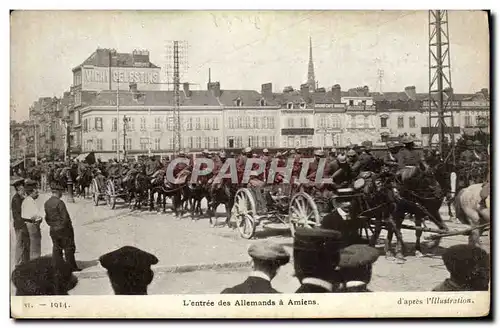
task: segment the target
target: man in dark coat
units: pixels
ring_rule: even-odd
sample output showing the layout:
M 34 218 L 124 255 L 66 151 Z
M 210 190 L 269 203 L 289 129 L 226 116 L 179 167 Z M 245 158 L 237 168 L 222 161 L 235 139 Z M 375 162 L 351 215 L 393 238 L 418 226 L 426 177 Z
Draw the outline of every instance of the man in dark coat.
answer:
M 489 254 L 479 247 L 465 244 L 460 245 L 454 245 L 446 250 L 442 257 L 445 265 L 451 276 L 432 290 L 434 291 L 444 292 L 447 291 L 487 291 L 489 286 L 490 270 L 490 265 Z
M 54 261 L 59 262 L 64 262 L 63 255 L 64 254 L 65 261 L 69 264 L 73 271 L 81 271 L 76 264 L 75 255 L 76 247 L 74 237 L 74 232 L 71 219 L 64 203 L 61 199 L 63 188 L 56 184 L 51 185 L 52 191 L 52 197 L 47 200 L 44 205 L 45 211 L 45 219 L 50 229 L 50 235 L 52 240 L 53 246 L 52 256 Z
M 252 257 L 253 263 L 253 271 L 247 279 L 242 283 L 233 287 L 224 289 L 220 294 L 254 294 L 279 293 L 271 285 L 271 281 L 276 275 L 280 267 L 287 264 L 289 262 L 290 256 L 283 246 L 279 244 L 267 241 L 263 241 L 254 244 L 249 247 L 248 254 Z
M 383 157 L 383 159 L 384 165 L 388 167 L 391 172 L 395 173 L 397 170 L 399 166 L 398 161 L 398 157 L 399 147 L 393 142 L 387 142 L 387 146 L 388 150 L 387 152 Z
M 79 280 L 73 275 L 71 266 L 64 262 L 55 263 L 50 256 L 44 256 L 20 265 L 12 272 L 12 281 L 16 289 L 16 296 L 33 296 L 56 295 L 68 295 L 68 291 L 74 288 L 77 284 Z
M 99 259 L 101 265 L 106 269 L 113 289 L 116 295 L 147 295 L 147 286 L 151 283 L 154 276 L 151 266 L 158 263 L 158 258 L 152 254 L 131 246 L 126 246 L 119 249 L 103 255 Z
M 330 293 L 337 290 L 339 281 L 335 268 L 338 265 L 340 258 L 339 250 L 341 246 L 341 233 L 337 231 L 329 230 L 318 228 L 313 229 L 297 228 L 295 232 L 293 248 L 294 252 L 293 256 L 294 260 L 295 275 L 299 279 L 301 286 L 295 293 Z
M 378 250 L 367 245 L 363 245 L 355 244 L 356 245 L 351 245 L 341 250 L 338 268 L 339 277 L 342 282 L 341 292 L 370 292 L 367 287 L 371 280 L 373 263 L 378 259 L 379 255 Z
M 25 196 L 24 185 L 24 179 L 18 179 L 11 184 L 16 190 L 16 192 L 12 199 L 11 206 L 12 215 L 13 219 L 13 224 L 16 237 L 15 254 L 15 266 L 25 263 L 29 261 L 30 257 L 30 238 L 28 229 L 25 221 L 22 217 L 22 203 Z
M 414 142 L 413 138 L 406 136 L 402 138 L 402 143 L 404 144 L 404 148 L 399 151 L 398 156 L 398 163 L 400 169 L 404 168 L 408 166 L 417 166 L 423 160 L 416 150 L 414 148 Z

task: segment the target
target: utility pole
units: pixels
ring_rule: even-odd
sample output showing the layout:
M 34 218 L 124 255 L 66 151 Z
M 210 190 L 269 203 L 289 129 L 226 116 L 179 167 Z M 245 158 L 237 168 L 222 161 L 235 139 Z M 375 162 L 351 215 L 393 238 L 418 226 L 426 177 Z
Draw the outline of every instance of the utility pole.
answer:
M 130 118 L 129 118 L 124 115 L 123 120 L 123 145 L 124 159 L 125 162 L 127 154 L 126 143 L 127 125 L 127 124 L 130 120 Z
M 439 149 L 446 162 L 450 161 L 454 164 L 455 160 L 454 146 L 455 148 L 455 131 L 453 115 L 454 110 L 453 105 L 453 92 L 451 76 L 450 43 L 448 25 L 448 12 L 445 10 L 430 10 L 429 15 L 429 115 L 428 126 L 429 146 L 434 145 L 433 138 L 435 134 L 438 134 L 438 141 Z M 449 146 L 447 143 L 447 136 L 449 136 Z
M 37 147 L 38 140 L 37 136 L 36 121 L 35 117 L 33 118 L 34 136 L 34 145 L 35 161 L 35 165 L 39 164 L 38 163 L 38 145 Z
M 149 106 L 148 111 L 148 118 L 149 122 L 148 131 L 148 156 L 151 157 L 151 123 L 151 109 Z

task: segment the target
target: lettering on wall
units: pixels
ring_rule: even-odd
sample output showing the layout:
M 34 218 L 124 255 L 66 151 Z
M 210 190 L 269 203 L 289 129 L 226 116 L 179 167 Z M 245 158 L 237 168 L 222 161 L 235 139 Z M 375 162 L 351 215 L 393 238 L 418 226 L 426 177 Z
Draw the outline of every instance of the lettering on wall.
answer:
M 116 70 L 118 69 L 113 69 L 111 74 L 112 78 L 112 82 L 129 83 L 154 84 L 159 83 L 159 72 L 150 70 L 136 70 L 124 69 Z M 84 83 L 109 83 L 109 71 L 107 68 L 101 69 L 84 69 Z

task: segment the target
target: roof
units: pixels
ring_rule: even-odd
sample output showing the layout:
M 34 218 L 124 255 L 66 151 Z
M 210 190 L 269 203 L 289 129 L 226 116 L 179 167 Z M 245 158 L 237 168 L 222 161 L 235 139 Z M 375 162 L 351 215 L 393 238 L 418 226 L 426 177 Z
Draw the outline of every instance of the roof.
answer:
M 260 106 L 260 100 L 262 99 L 262 95 L 258 92 L 254 90 L 221 90 L 221 94 L 219 98 L 220 103 L 225 106 L 235 106 L 236 99 L 240 99 L 242 102 L 242 106 Z
M 110 67 L 110 62 L 109 53 L 112 52 L 111 62 L 111 66 L 114 67 L 120 66 L 121 67 L 137 67 L 156 68 L 160 67 L 154 64 L 149 61 L 149 55 L 145 56 L 136 55 L 135 58 L 133 53 L 119 53 L 112 49 L 102 49 L 98 48 L 85 60 L 79 65 L 75 69 L 79 67 L 87 65 L 91 66 L 104 67 Z M 140 62 L 144 64 L 140 66 L 135 65 L 135 64 Z

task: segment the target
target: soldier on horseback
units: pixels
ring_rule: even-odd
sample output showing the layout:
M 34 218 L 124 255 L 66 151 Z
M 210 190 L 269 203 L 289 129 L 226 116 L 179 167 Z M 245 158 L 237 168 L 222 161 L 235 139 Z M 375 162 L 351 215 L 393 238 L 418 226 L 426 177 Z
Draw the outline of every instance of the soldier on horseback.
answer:
M 415 167 L 419 165 L 423 160 L 416 150 L 414 148 L 414 141 L 412 137 L 406 136 L 400 141 L 404 144 L 404 148 L 399 151 L 398 156 L 398 160 L 399 168 L 402 169 L 406 167 Z
M 361 148 L 360 146 L 361 153 L 359 156 L 357 161 L 353 164 L 352 169 L 355 174 L 359 174 L 359 173 L 367 171 L 372 171 L 373 169 L 372 168 L 374 160 L 375 159 L 371 152 L 371 147 L 370 143 L 366 141 L 367 142 L 363 142 Z
M 393 142 L 388 142 L 387 145 L 388 150 L 385 155 L 384 154 L 383 161 L 384 165 L 388 167 L 391 172 L 395 173 L 397 170 L 399 166 L 398 161 L 398 155 L 399 149 L 397 145 Z

